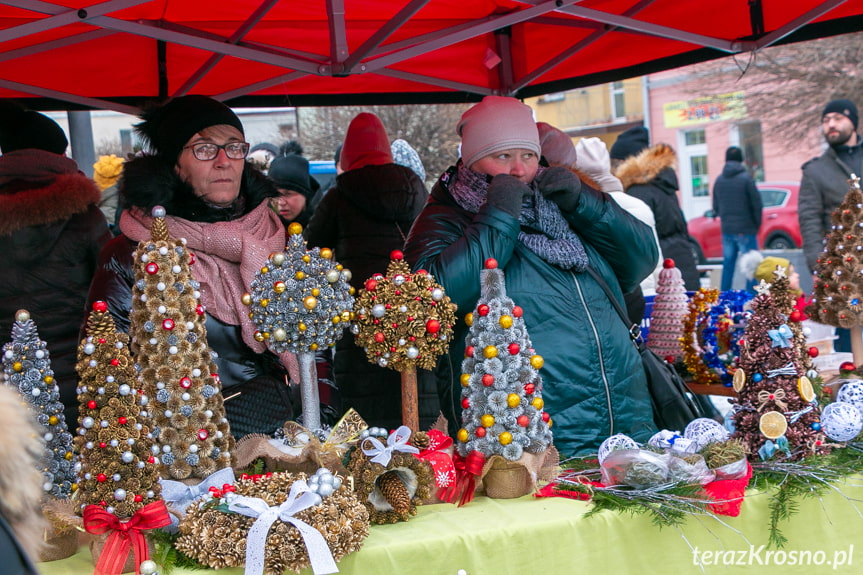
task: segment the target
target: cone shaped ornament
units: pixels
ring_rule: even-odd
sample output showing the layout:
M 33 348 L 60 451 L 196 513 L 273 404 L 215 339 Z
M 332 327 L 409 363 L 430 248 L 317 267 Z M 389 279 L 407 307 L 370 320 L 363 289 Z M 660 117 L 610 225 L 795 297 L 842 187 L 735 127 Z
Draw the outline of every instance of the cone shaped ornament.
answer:
M 43 490 L 45 494 L 55 498 L 66 498 L 77 488 L 72 436 L 68 430 L 59 396 L 59 387 L 54 378 L 46 342 L 40 339 L 36 325 L 27 310 L 18 310 L 12 329 L 12 341 L 3 346 L 2 362 L 4 383 L 17 389 L 30 408 L 41 428 L 44 450 L 42 457 Z
M 470 327 L 466 342 L 465 358 L 462 363 L 461 380 L 462 427 L 457 433 L 457 448 L 463 457 L 476 450 L 486 456 L 499 455 L 510 461 L 517 461 L 524 452 L 539 453 L 552 445 L 551 421 L 548 413 L 543 410 L 542 379 L 539 372 L 544 360 L 534 352 L 522 315 L 522 309 L 506 296 L 503 272 L 493 263 L 486 262 L 486 268 L 481 273 L 481 294 L 476 309 L 465 318 Z
M 160 499 L 161 487 L 158 482 L 158 453 L 153 451 L 154 444 L 147 410 L 130 353 L 129 335 L 116 331 L 114 322 L 104 302 L 96 302 L 87 322 L 86 337 L 79 343 L 77 368 L 80 378 L 78 390 L 80 425 L 75 440 L 75 446 L 81 457 L 80 489 L 79 496 L 80 510 L 89 505 L 99 505 L 119 518 L 128 519 L 144 506 Z
M 863 197 L 858 176 L 849 181 L 849 189 L 843 201 L 831 215 L 832 228 L 827 237 L 827 243 L 816 264 L 816 276 L 813 282 L 813 300 L 806 312 L 817 322 L 847 329 L 863 325 L 863 257 Z M 851 341 L 855 365 L 863 364 L 863 342 L 860 329 L 851 329 Z
M 650 317 L 650 326 L 646 345 L 659 356 L 672 363 L 683 360 L 683 349 L 680 340 L 683 335 L 684 320 L 688 313 L 688 298 L 680 270 L 675 265 L 673 260 L 669 258 L 663 261 L 663 269 L 660 273 L 653 306 Z
M 416 380 L 416 368 L 433 370 L 438 357 L 447 351 L 452 338 L 456 307 L 432 275 L 423 270 L 413 274 L 401 251 L 393 251 L 386 275 L 377 274 L 366 280 L 357 297 L 356 310 L 356 323 L 352 327 L 358 345 L 362 346 L 369 362 L 398 371 L 402 374 L 402 408 L 403 424 L 415 431 L 419 425 Z
M 288 227 L 289 237 L 285 251 L 272 254 L 257 273 L 243 302 L 250 307 L 250 317 L 257 327 L 255 338 L 265 342 L 269 349 L 278 354 L 287 352 L 296 354 L 300 366 L 303 424 L 310 430 L 321 429 L 316 373 L 314 365 L 314 351 L 333 346 L 353 319 L 353 290 L 348 283 L 351 277 L 350 272 L 335 260 L 331 249 L 325 248 L 308 249 L 302 235 L 302 226 L 294 222 Z
M 173 479 L 204 478 L 220 469 L 231 466 L 234 443 L 225 414 L 220 382 L 213 352 L 207 342 L 205 310 L 200 300 L 199 283 L 194 280 L 194 255 L 185 247 L 186 242 L 170 237 L 164 218 L 164 209 L 156 206 L 153 210 L 152 238 L 140 242 L 134 253 L 135 277 L 130 324 L 132 347 L 148 413 L 154 422 L 152 432 L 158 455 L 161 477 Z

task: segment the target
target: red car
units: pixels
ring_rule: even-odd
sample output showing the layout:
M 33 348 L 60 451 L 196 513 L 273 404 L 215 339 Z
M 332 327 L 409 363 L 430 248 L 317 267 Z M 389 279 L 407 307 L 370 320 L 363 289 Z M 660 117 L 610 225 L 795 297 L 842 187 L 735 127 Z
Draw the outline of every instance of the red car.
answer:
M 798 220 L 798 196 L 799 182 L 759 182 L 757 186 L 761 194 L 763 203 L 762 224 L 757 237 L 759 248 L 775 250 L 801 248 L 802 242 Z M 699 262 L 722 259 L 722 245 L 720 219 L 714 215 L 713 210 L 708 210 L 703 217 L 692 218 L 688 223 L 688 229 Z

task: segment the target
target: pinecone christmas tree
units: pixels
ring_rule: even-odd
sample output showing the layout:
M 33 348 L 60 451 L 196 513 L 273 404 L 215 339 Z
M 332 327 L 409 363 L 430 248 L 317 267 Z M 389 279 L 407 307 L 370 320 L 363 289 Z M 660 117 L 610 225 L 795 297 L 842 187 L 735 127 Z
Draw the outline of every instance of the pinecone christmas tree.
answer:
M 139 392 L 136 370 L 132 361 L 128 335 L 117 331 L 105 302 L 96 302 L 88 319 L 85 338 L 79 344 L 77 369 L 80 379 L 78 390 L 80 426 L 74 441 L 82 463 L 81 476 L 80 509 L 90 505 L 100 505 L 120 519 L 129 518 L 142 507 L 159 499 L 160 490 L 157 461 L 151 450 L 154 444 L 145 408 L 141 406 L 142 396 Z
M 269 349 L 278 354 L 288 352 L 296 354 L 299 361 L 303 410 L 303 424 L 311 431 L 321 430 L 317 376 L 314 364 L 314 352 L 320 348 L 333 347 L 353 318 L 354 289 L 348 283 L 351 277 L 350 271 L 334 260 L 332 250 L 325 248 L 307 249 L 300 223 L 291 223 L 288 229 L 290 235 L 284 252 L 272 254 L 252 281 L 249 293 L 243 295 L 243 304 L 250 306 L 250 317 L 259 329 L 254 336 L 260 341 L 265 341 Z
M 660 273 L 653 306 L 650 318 L 650 325 L 646 346 L 670 363 L 675 363 L 683 360 L 683 350 L 680 340 L 683 334 L 683 322 L 688 313 L 688 298 L 680 270 L 676 268 L 673 260 L 669 258 L 663 261 L 663 269 Z
M 465 358 L 462 364 L 462 426 L 457 435 L 457 447 L 462 457 L 477 451 L 487 458 L 498 454 L 510 461 L 518 461 L 524 452 L 540 453 L 552 445 L 551 421 L 548 413 L 543 411 L 542 380 L 539 371 L 543 364 L 542 357 L 534 353 L 522 316 L 522 309 L 506 296 L 504 276 L 494 260 L 489 260 L 481 274 L 481 295 L 476 309 L 465 318 L 470 327 L 466 342 Z
M 234 443 L 225 414 L 220 382 L 212 351 L 207 344 L 204 307 L 200 302 L 199 284 L 193 278 L 190 267 L 195 256 L 185 248 L 184 242 L 170 237 L 164 220 L 165 210 L 157 206 L 153 211 L 152 239 L 140 242 L 134 253 L 135 277 L 130 325 L 132 347 L 149 413 L 153 420 L 153 436 L 159 455 L 161 477 L 174 479 L 205 478 L 219 469 L 231 466 Z
M 824 251 L 817 261 L 813 300 L 806 310 L 807 314 L 820 323 L 847 329 L 863 324 L 863 195 L 861 191 L 859 178 L 854 178 L 844 199 L 831 216 L 832 225 Z M 859 329 L 851 329 L 851 341 L 855 365 L 863 364 L 863 340 Z
M 26 310 L 18 310 L 12 329 L 12 341 L 4 345 L 2 359 L 4 383 L 17 389 L 41 427 L 44 442 L 43 467 L 43 490 L 53 498 L 66 498 L 77 489 L 72 437 L 68 430 L 59 396 L 59 387 L 55 381 L 46 342 L 40 339 L 36 325 Z
M 370 362 L 399 371 L 402 377 L 402 409 L 403 423 L 413 431 L 417 431 L 419 425 L 416 369 L 434 370 L 437 357 L 447 351 L 453 331 L 456 307 L 431 275 L 424 271 L 413 274 L 401 251 L 394 251 L 385 276 L 378 274 L 367 280 L 357 299 L 357 322 L 350 328 L 357 336 L 356 342 L 363 347 Z
M 786 268 L 778 266 L 774 273 L 774 280 L 770 285 L 770 293 L 781 315 L 787 319 L 787 323 L 793 334 L 794 348 L 802 368 L 810 379 L 817 376 L 812 360 L 813 352 L 807 344 L 802 321 L 804 317 L 802 313 L 794 307 L 798 296 L 791 289 Z M 818 348 L 814 348 L 816 353 Z
M 753 314 L 747 325 L 740 355 L 740 368 L 734 374 L 734 387 L 738 394 L 733 416 L 735 429 L 734 437 L 740 439 L 751 459 L 768 459 L 775 454 L 798 460 L 810 454 L 827 452 L 825 437 L 820 432 L 820 413 L 810 381 L 806 376 L 794 345 L 794 334 L 774 301 L 766 283 L 757 288 L 760 293 L 752 302 Z

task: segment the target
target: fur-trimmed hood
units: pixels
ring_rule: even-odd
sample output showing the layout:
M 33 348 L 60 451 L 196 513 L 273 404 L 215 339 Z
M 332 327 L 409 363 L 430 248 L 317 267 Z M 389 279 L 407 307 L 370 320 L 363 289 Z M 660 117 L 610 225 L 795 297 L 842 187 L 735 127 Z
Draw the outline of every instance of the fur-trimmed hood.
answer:
M 101 193 L 94 181 L 80 172 L 57 174 L 52 180 L 46 183 L 35 183 L 22 180 L 13 180 L 0 187 L 0 213 L 4 214 L 0 220 L 0 236 L 8 235 L 27 227 L 52 224 L 66 220 L 76 214 L 86 212 L 90 205 L 97 205 L 101 197 Z
M 677 159 L 674 150 L 666 144 L 660 143 L 646 149 L 634 156 L 629 158 L 619 165 L 614 175 L 620 179 L 625 191 L 634 185 L 653 183 L 665 191 L 675 193 L 679 187 L 674 170 Z
M 194 194 L 192 188 L 181 180 L 172 167 L 168 165 L 161 159 L 154 156 L 142 156 L 126 163 L 119 183 L 121 208 L 140 207 L 147 213 L 155 206 L 160 205 L 164 207 L 168 215 L 173 215 L 190 221 L 203 222 L 229 221 L 249 212 L 269 198 L 278 196 L 278 192 L 269 180 L 247 161 L 244 167 L 240 195 L 241 204 L 227 208 L 220 208 L 207 204 Z

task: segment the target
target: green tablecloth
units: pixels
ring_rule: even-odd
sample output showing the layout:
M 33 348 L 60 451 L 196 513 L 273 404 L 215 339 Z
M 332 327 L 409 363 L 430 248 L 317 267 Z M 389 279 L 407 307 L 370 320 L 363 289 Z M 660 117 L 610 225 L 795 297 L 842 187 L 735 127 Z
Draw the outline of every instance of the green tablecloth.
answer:
M 338 565 L 342 575 L 456 575 L 461 568 L 469 575 L 534 575 L 692 573 L 859 573 L 863 567 L 863 515 L 854 500 L 863 501 L 863 480 L 853 479 L 823 497 L 800 500 L 799 512 L 780 526 L 788 541 L 781 554 L 768 555 L 769 494 L 749 492 L 738 518 L 722 518 L 728 527 L 709 516 L 689 519 L 680 531 L 673 528 L 658 529 L 647 516 L 634 517 L 609 511 L 586 519 L 582 516 L 591 508 L 588 503 L 559 498 L 500 500 L 479 497 L 463 508 L 443 504 L 421 507 L 418 515 L 409 522 L 392 525 L 374 526 L 360 551 L 344 558 Z M 94 572 L 89 552 L 85 549 L 67 560 L 40 564 L 42 575 L 88 575 Z M 242 575 L 242 567 L 217 571 L 224 575 Z M 174 575 L 199 575 L 204 572 L 174 569 Z M 695 550 L 704 560 L 704 570 L 695 564 Z M 302 575 L 312 574 L 309 568 Z

